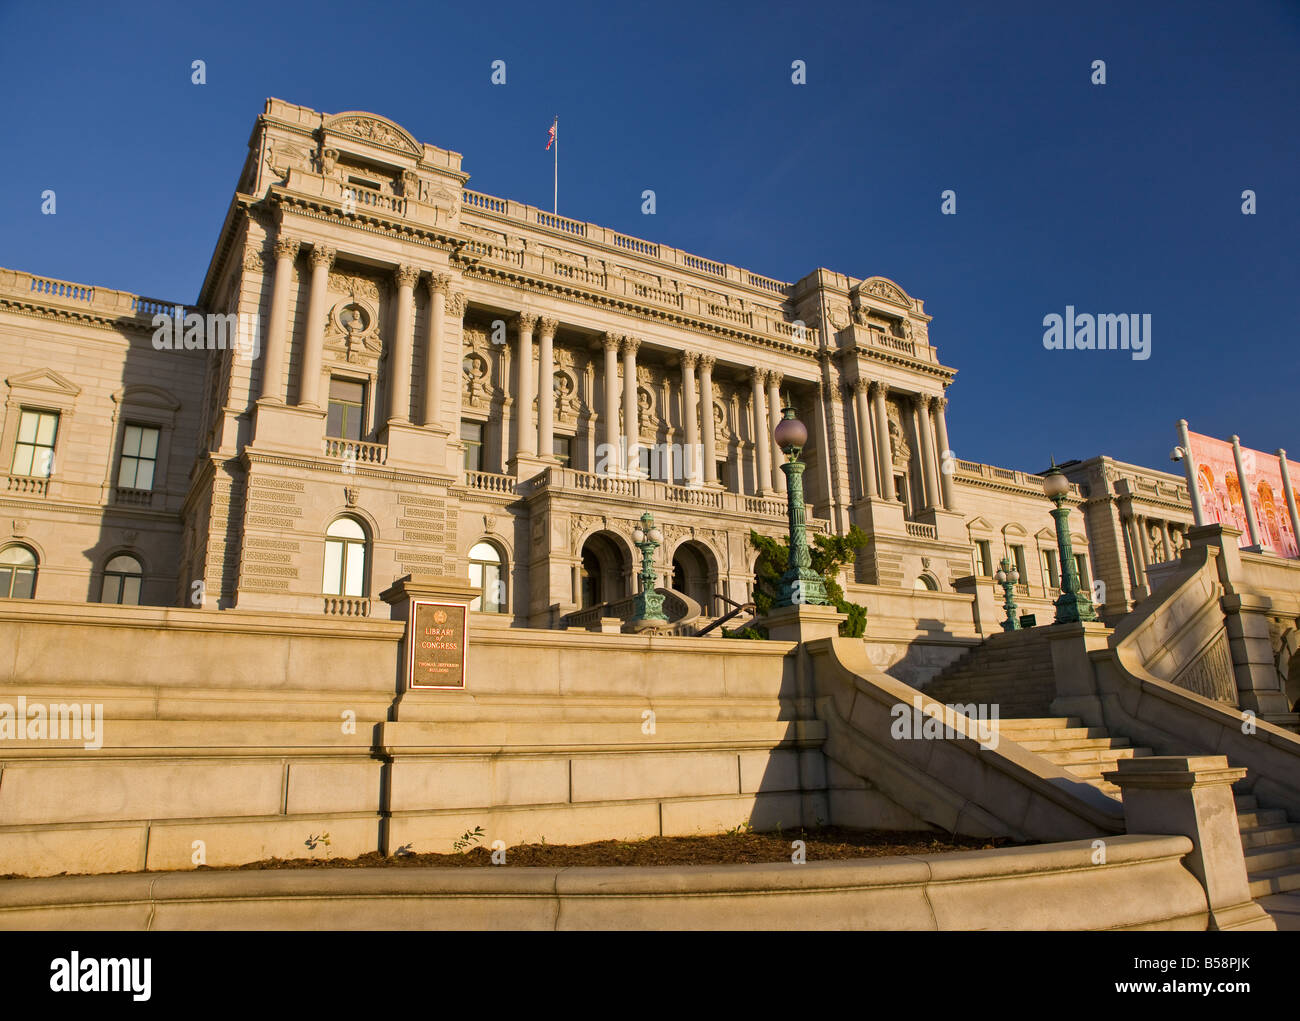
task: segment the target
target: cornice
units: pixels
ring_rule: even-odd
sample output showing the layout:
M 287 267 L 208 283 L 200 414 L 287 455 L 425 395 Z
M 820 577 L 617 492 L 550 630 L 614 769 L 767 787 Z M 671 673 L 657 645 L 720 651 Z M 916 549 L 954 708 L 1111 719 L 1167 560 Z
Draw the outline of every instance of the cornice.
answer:
M 479 263 L 461 263 L 465 279 L 492 278 L 497 284 L 530 293 L 542 294 L 593 307 L 611 309 L 634 315 L 645 320 L 666 323 L 706 335 L 731 338 L 812 361 L 817 357 L 815 350 L 721 324 L 710 323 L 682 314 L 638 303 L 622 297 L 601 294 L 578 287 L 513 271 L 509 268 Z
M 335 462 L 294 455 L 262 453 L 245 449 L 237 459 L 245 471 L 250 471 L 254 465 L 263 464 L 328 474 L 344 475 L 349 479 L 370 478 L 387 482 L 407 482 L 419 485 L 437 487 L 447 491 L 454 483 L 457 477 L 414 472 L 406 469 L 375 468 L 356 464 L 351 471 L 343 472 L 343 462 Z

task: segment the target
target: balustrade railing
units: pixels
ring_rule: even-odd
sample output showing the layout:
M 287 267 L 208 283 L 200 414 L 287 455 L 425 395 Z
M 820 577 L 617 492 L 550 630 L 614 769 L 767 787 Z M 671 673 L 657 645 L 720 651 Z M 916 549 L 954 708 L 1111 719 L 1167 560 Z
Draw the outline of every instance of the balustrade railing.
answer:
M 324 456 L 367 465 L 381 465 L 386 463 L 387 445 L 336 438 L 326 437 L 323 444 Z

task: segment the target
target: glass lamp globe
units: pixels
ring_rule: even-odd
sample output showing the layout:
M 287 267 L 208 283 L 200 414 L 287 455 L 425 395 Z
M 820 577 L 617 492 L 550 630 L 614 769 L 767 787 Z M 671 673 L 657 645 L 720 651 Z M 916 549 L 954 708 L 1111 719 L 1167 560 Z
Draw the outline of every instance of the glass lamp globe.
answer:
M 645 533 L 641 528 L 637 527 L 633 531 L 632 535 L 635 542 L 639 544 L 645 541 L 646 537 Z
M 1044 493 L 1050 498 L 1055 498 L 1064 495 L 1069 490 L 1069 480 L 1058 470 L 1054 468 L 1045 474 L 1043 484 Z
M 1005 571 L 999 569 L 994 576 L 995 581 L 1000 585 L 1005 584 L 1008 580 L 1008 576 Z
M 1019 574 L 1017 570 L 1013 569 L 1009 577 L 1012 584 L 1018 584 L 1019 580 Z
M 659 529 L 656 527 L 650 530 L 649 537 L 652 542 L 658 543 L 662 543 L 663 537 Z
M 774 437 L 779 448 L 784 449 L 797 448 L 801 449 L 807 444 L 808 434 L 806 426 L 798 419 L 793 416 L 793 409 L 786 409 L 787 417 L 781 420 L 775 428 Z

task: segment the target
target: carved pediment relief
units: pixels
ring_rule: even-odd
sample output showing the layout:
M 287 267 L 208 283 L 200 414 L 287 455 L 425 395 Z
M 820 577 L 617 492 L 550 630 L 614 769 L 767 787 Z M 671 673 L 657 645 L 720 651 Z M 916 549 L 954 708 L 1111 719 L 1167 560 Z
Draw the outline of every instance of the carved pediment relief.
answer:
M 867 294 L 893 304 L 909 309 L 913 308 L 913 302 L 898 285 L 883 277 L 875 277 L 860 284 L 856 290 L 861 294 Z
M 354 137 L 370 144 L 417 157 L 423 156 L 423 148 L 409 133 L 395 123 L 377 115 L 359 111 L 350 111 L 328 118 L 324 124 L 325 131 Z
M 68 397 L 75 397 L 81 393 L 81 389 L 62 375 L 50 369 L 41 369 L 8 377 L 5 382 L 13 390 L 33 391 Z

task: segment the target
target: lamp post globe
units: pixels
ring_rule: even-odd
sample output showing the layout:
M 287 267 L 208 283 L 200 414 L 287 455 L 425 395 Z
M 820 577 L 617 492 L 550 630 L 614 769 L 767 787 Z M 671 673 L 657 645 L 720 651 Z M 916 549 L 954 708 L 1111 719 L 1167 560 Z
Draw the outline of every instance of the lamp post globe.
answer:
M 789 554 L 787 570 L 781 575 L 775 607 L 802 605 L 828 605 L 823 578 L 812 568 L 806 534 L 806 508 L 803 494 L 802 475 L 806 467 L 799 457 L 808 440 L 807 426 L 797 419 L 794 408 L 788 405 L 782 409 L 783 417 L 774 430 L 774 439 L 787 461 L 780 466 L 787 479 L 788 546 Z
M 1088 595 L 1080 591 L 1080 584 L 1069 532 L 1069 507 L 1064 504 L 1070 488 L 1069 480 L 1055 464 L 1053 459 L 1051 467 L 1043 476 L 1043 492 L 1055 505 L 1051 513 L 1055 522 L 1061 578 L 1061 592 L 1055 603 L 1056 611 L 1054 622 L 1058 624 L 1067 623 L 1096 622 L 1098 617 Z

